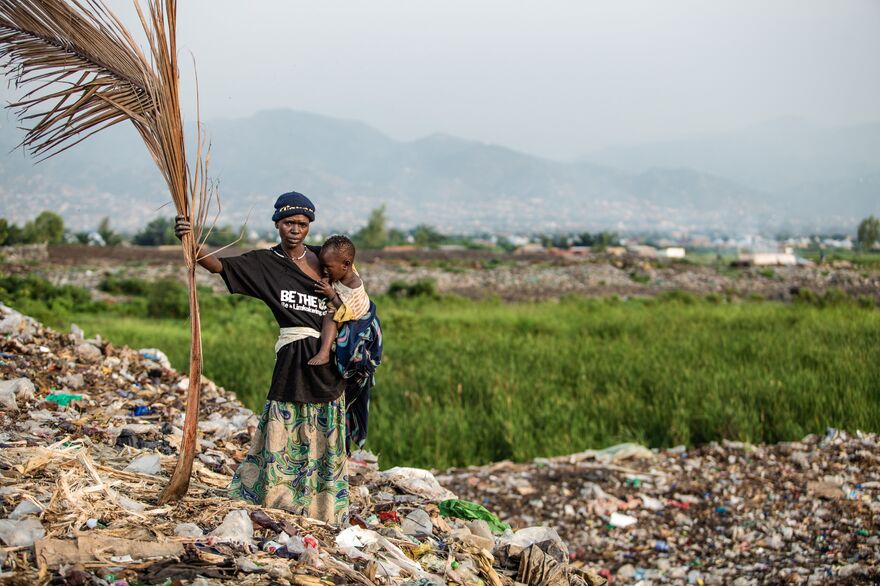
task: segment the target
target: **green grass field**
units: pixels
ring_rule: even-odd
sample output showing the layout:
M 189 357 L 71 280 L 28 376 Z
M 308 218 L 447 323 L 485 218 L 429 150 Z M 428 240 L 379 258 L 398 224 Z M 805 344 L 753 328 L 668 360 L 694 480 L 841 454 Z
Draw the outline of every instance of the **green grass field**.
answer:
M 663 298 L 624 301 L 574 298 L 536 303 L 506 304 L 495 301 L 474 302 L 456 298 L 378 299 L 387 354 L 377 374 L 368 447 L 381 455 L 384 465 L 403 464 L 434 468 L 568 453 L 630 440 L 654 446 L 701 443 L 724 438 L 756 442 L 798 439 L 809 432 L 821 432 L 829 426 L 880 432 L 880 311 L 837 296 L 822 304 L 705 301 L 682 293 Z M 206 375 L 237 394 L 254 410 L 260 407 L 270 380 L 276 327 L 269 312 L 252 300 L 204 295 L 202 316 Z M 22 301 L 20 291 L 2 299 L 60 329 L 76 323 L 90 335 L 97 333 L 117 344 L 164 349 L 177 369 L 186 369 L 188 355 L 187 320 L 147 317 L 143 299 L 113 307 L 56 301 Z

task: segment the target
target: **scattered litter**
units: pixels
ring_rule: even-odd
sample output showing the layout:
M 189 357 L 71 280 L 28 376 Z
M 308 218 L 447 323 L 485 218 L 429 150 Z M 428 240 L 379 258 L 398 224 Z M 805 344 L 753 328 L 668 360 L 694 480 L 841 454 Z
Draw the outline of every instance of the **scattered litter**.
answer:
M 653 452 L 641 445 L 629 443 L 625 443 L 617 445 L 598 451 L 595 456 L 596 460 L 602 462 L 617 462 L 632 459 L 645 459 L 649 460 L 654 458 Z
M 197 525 L 193 523 L 181 523 L 174 527 L 174 534 L 179 537 L 196 538 L 200 538 L 204 536 L 203 530 Z
M 401 530 L 404 534 L 417 537 L 422 536 L 431 536 L 433 531 L 433 524 L 429 514 L 422 509 L 415 509 L 408 514 L 401 524 Z
M 422 469 L 401 467 L 395 467 L 381 473 L 382 477 L 404 491 L 434 501 L 438 501 L 457 498 L 455 494 L 441 486 L 431 472 Z
M 501 548 L 508 547 L 508 555 L 515 555 L 535 544 L 542 544 L 549 543 L 553 544 L 563 558 L 567 558 L 569 554 L 568 548 L 555 529 L 551 527 L 531 527 L 516 531 L 511 534 L 506 534 L 500 538 L 499 545 Z
M 553 525 L 569 548 L 573 567 L 590 567 L 616 584 L 702 583 L 707 584 L 812 583 L 872 583 L 880 581 L 880 536 L 875 528 L 880 512 L 880 437 L 875 433 L 834 431 L 774 445 L 751 445 L 744 442 L 711 443 L 706 446 L 660 450 L 613 449 L 604 463 L 593 450 L 526 463 L 502 462 L 486 466 L 438 471 L 436 479 L 465 499 L 479 503 L 516 528 L 544 522 Z M 509 535 L 500 535 L 494 553 L 503 564 Z
M 341 548 L 360 548 L 377 542 L 379 537 L 376 532 L 356 526 L 352 526 L 339 533 L 335 539 L 336 545 Z
M 0 407 L 5 410 L 16 411 L 18 410 L 17 399 L 15 393 L 11 389 L 5 388 L 0 388 Z
M 242 509 L 238 509 L 229 512 L 225 517 L 221 525 L 212 531 L 209 535 L 213 537 L 219 542 L 229 542 L 237 544 L 251 544 L 253 541 L 254 529 L 253 524 L 247 511 Z
M 19 398 L 26 401 L 34 400 L 36 390 L 34 384 L 28 378 L 20 377 L 9 380 L 0 381 L 0 388 L 12 390 L 11 391 Z
M 138 350 L 139 354 L 146 359 L 159 364 L 162 367 L 169 370 L 172 368 L 170 361 L 164 352 L 155 348 L 146 348 Z
M 78 536 L 74 540 L 62 539 L 42 539 L 36 542 L 35 554 L 39 563 L 51 568 L 57 568 L 63 564 L 80 564 L 96 562 L 107 557 L 128 556 L 129 561 L 176 556 L 181 556 L 184 552 L 182 544 L 175 542 L 167 542 L 163 543 L 117 538 L 109 536 L 100 536 L 91 533 Z
M 632 516 L 615 512 L 610 515 L 609 524 L 614 527 L 623 528 L 628 527 L 637 523 L 638 519 Z
M 841 499 L 845 498 L 846 494 L 843 489 L 842 483 L 838 483 L 825 481 L 809 481 L 806 487 L 808 494 L 825 499 Z
M 650 510 L 655 511 L 660 511 L 665 508 L 663 502 L 659 499 L 652 497 L 648 495 L 640 495 L 639 498 L 641 499 L 643 507 Z
M 75 355 L 81 360 L 88 363 L 93 363 L 100 362 L 103 357 L 101 349 L 89 343 L 83 343 L 75 347 Z
M 46 533 L 40 521 L 32 517 L 18 520 L 8 519 L 0 519 L 0 540 L 6 545 L 10 547 L 29 547 L 33 545 L 35 541 L 44 537 Z
M 473 520 L 479 519 L 487 522 L 489 526 L 494 533 L 501 533 L 510 529 L 510 525 L 502 522 L 499 518 L 484 507 L 475 503 L 468 501 L 456 499 L 447 499 L 438 504 L 441 515 L 448 517 L 454 517 L 462 519 Z
M 83 375 L 79 373 L 74 374 L 69 374 L 60 378 L 59 381 L 65 386 L 71 389 L 82 389 L 85 385 L 85 380 Z
M 76 324 L 71 324 L 70 329 L 71 334 L 79 341 L 83 341 L 85 337 L 84 331 Z
M 159 474 L 161 470 L 160 456 L 157 454 L 147 454 L 135 458 L 124 470 L 129 472 L 133 472 L 154 475 Z
M 80 401 L 83 399 L 83 395 L 78 394 L 60 393 L 53 393 L 45 397 L 46 401 L 57 404 L 61 407 L 66 407 L 73 401 Z
M 8 519 L 15 520 L 22 519 L 30 515 L 36 515 L 43 511 L 42 507 L 31 500 L 26 498 L 21 501 L 9 515 Z

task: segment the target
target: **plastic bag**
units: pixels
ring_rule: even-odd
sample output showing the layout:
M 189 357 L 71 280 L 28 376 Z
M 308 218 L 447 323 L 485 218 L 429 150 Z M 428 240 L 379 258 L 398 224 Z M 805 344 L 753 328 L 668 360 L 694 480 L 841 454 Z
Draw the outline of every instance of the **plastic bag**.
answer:
M 499 518 L 480 505 L 472 502 L 458 499 L 448 499 L 439 503 L 439 509 L 442 516 L 459 518 L 469 520 L 475 520 L 480 519 L 486 521 L 493 533 L 499 534 L 510 529 L 510 525 L 501 521 Z

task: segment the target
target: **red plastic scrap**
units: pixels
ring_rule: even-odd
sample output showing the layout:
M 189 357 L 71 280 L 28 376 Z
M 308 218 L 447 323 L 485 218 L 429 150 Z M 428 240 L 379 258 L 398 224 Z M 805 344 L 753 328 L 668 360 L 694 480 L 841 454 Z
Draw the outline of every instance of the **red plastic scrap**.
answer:
M 393 523 L 399 524 L 400 522 L 398 514 L 396 511 L 392 510 L 393 511 L 387 511 L 379 512 L 379 518 L 382 523 L 392 522 Z

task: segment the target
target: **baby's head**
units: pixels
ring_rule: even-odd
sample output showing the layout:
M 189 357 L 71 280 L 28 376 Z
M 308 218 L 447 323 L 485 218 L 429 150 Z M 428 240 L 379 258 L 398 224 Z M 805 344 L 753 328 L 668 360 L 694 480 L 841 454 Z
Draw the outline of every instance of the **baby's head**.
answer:
M 322 246 L 319 257 L 322 267 L 325 276 L 329 277 L 331 281 L 339 281 L 346 277 L 352 269 L 355 257 L 355 247 L 353 243 L 348 237 L 341 235 L 333 235 L 326 240 Z

